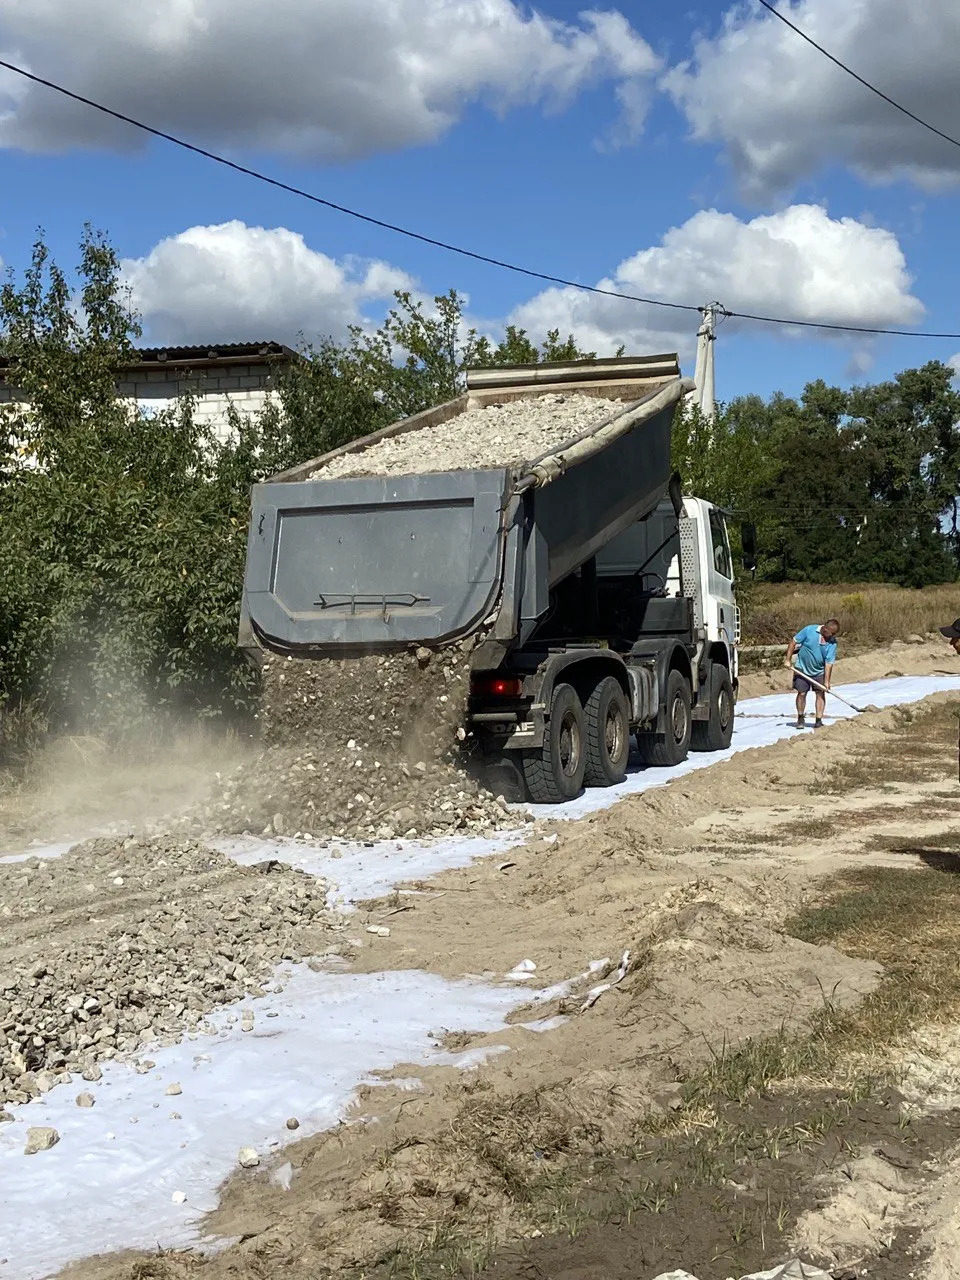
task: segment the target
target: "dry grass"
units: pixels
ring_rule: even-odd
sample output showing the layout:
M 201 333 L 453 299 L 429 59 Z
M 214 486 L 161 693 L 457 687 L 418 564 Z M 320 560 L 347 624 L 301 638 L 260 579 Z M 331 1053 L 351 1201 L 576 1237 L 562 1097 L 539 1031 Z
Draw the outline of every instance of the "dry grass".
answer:
M 891 727 L 880 730 L 869 745 L 851 750 L 831 760 L 808 787 L 812 795 L 842 794 L 862 788 L 891 789 L 903 784 L 928 782 L 957 777 L 957 703 L 951 700 L 896 709 Z
M 832 587 L 806 583 L 759 587 L 748 602 L 744 622 L 744 635 L 747 643 L 772 644 L 784 642 L 802 626 L 831 617 L 840 618 L 845 645 L 873 647 L 913 635 L 925 636 L 960 615 L 960 585 L 948 585 L 912 590 L 881 584 L 840 584 Z

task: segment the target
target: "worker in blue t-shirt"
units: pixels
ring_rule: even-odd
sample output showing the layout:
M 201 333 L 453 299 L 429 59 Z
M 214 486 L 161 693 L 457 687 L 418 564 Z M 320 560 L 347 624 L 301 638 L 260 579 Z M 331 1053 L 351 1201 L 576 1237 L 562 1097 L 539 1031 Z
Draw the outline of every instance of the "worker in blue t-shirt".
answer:
M 812 624 L 799 631 L 789 642 L 785 664 L 794 671 L 793 687 L 796 691 L 797 728 L 802 730 L 806 726 L 805 712 L 807 695 L 813 686 L 815 693 L 816 715 L 814 729 L 823 728 L 823 714 L 825 706 L 825 693 L 817 685 L 829 690 L 832 670 L 836 659 L 837 647 L 836 638 L 840 631 L 839 620 L 831 619 L 824 624 Z

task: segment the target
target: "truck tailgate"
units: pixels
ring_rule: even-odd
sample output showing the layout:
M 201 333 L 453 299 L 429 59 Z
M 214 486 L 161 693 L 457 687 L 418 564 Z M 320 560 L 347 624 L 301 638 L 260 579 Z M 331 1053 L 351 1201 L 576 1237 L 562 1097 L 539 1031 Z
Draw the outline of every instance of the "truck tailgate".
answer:
M 479 470 L 403 476 L 263 483 L 254 487 L 244 590 L 244 615 L 261 643 L 280 650 L 346 649 L 450 642 L 474 629 L 496 606 L 502 578 L 502 522 L 509 477 L 507 470 Z

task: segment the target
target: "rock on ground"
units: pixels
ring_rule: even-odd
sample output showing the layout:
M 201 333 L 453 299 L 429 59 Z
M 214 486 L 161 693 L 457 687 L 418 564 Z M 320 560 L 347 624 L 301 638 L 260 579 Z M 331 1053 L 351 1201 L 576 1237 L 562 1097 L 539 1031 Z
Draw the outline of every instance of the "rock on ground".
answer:
M 56 1129 L 49 1127 L 32 1127 L 28 1129 L 24 1151 L 24 1155 L 32 1155 L 49 1150 L 60 1141 L 60 1135 Z
M 147 1043 L 172 1043 L 186 1032 L 203 1028 L 204 1015 L 216 1008 L 258 993 L 282 960 L 295 960 L 327 951 L 343 926 L 326 904 L 326 883 L 273 862 L 246 869 L 197 842 L 171 836 L 139 840 L 94 839 L 58 858 L 0 866 L 0 1104 L 30 1101 L 77 1074 L 90 1081 L 100 1078 L 97 1062 L 116 1057 L 134 1058 Z
M 381 441 L 359 452 L 343 454 L 314 471 L 313 478 L 331 479 L 371 475 L 391 476 L 432 472 L 520 466 L 562 446 L 626 407 L 624 403 L 580 394 L 564 395 L 551 393 L 484 407 L 472 406 L 454 419 Z

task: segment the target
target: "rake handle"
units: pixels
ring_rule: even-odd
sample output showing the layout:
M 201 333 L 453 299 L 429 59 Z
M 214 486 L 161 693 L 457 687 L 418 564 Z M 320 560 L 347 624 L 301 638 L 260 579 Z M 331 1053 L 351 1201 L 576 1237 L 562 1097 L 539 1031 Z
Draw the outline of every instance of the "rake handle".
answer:
M 814 678 L 808 675 L 791 664 L 791 669 L 795 675 L 799 676 L 815 688 L 826 694 L 830 694 L 849 707 L 857 713 L 862 713 L 863 709 L 850 702 L 834 691 L 828 688 Z

